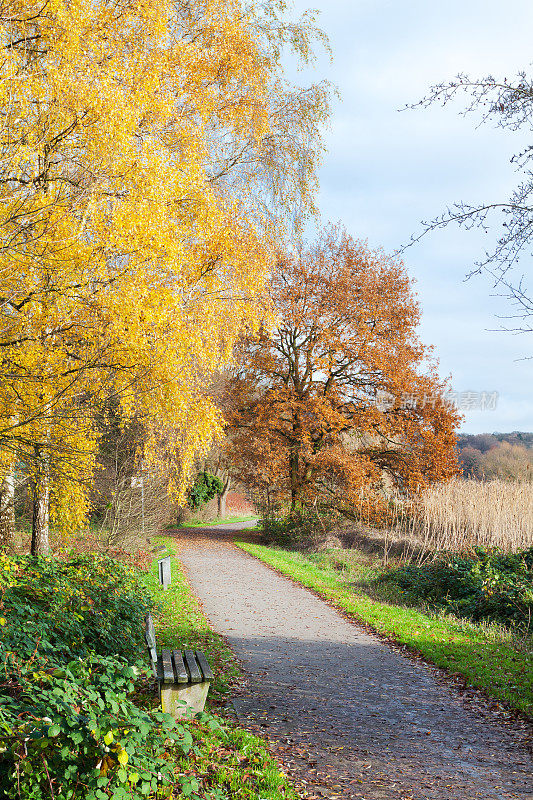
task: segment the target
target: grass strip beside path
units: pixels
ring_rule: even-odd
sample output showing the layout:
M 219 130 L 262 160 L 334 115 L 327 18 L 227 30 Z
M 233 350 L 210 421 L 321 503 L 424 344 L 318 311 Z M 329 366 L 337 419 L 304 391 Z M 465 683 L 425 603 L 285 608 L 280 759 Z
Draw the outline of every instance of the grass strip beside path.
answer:
M 298 796 L 269 752 L 264 741 L 216 714 L 209 721 L 191 722 L 189 726 L 194 742 L 190 755 L 176 764 L 178 772 L 194 782 L 195 789 L 191 795 L 187 791 L 177 796 L 213 800 L 298 800 Z M 209 698 L 220 701 L 229 693 L 232 683 L 240 674 L 239 666 L 232 652 L 221 636 L 212 630 L 198 600 L 192 592 L 181 564 L 176 555 L 176 542 L 168 537 L 158 537 L 158 541 L 166 547 L 153 561 L 150 571 L 143 578 L 156 605 L 153 614 L 159 648 L 178 649 L 201 649 L 206 653 L 216 677 L 210 688 Z M 167 555 L 171 557 L 172 584 L 165 592 L 159 585 L 157 561 Z
M 412 608 L 380 602 L 347 587 L 341 575 L 333 569 L 318 566 L 303 554 L 245 542 L 237 541 L 239 547 L 277 570 L 316 592 L 344 612 L 368 625 L 377 632 L 403 644 L 437 666 L 465 678 L 470 685 L 483 689 L 487 694 L 526 714 L 533 715 L 533 654 L 516 648 L 488 628 L 461 620 L 449 615 L 436 615 Z

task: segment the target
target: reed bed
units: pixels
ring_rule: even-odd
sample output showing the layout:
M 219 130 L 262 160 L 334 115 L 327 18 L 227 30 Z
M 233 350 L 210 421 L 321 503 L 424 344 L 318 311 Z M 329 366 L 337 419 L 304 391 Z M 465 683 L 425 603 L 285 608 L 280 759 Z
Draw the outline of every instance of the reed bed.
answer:
M 498 548 L 505 552 L 513 552 L 533 546 L 533 488 L 530 482 L 509 482 L 501 480 L 482 481 L 458 478 L 429 488 L 422 496 L 415 513 L 398 519 L 391 527 L 392 536 L 411 542 L 418 549 L 427 552 L 443 551 L 470 552 L 475 547 Z

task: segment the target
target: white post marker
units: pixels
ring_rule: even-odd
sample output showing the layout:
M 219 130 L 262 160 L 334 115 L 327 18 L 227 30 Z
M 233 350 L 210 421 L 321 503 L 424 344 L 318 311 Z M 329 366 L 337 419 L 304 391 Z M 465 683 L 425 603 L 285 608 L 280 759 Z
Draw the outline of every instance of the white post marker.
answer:
M 165 558 L 158 561 L 159 575 L 159 580 L 160 584 L 164 590 L 167 590 L 171 583 L 171 567 L 170 556 Z

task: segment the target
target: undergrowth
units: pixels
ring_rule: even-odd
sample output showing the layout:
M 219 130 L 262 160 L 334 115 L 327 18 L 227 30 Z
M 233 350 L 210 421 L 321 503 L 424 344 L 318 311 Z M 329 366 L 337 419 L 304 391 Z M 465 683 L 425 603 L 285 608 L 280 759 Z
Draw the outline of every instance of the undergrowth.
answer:
M 178 648 L 202 646 L 210 655 L 218 674 L 215 689 L 221 698 L 238 670 L 224 641 L 211 632 L 174 559 L 172 588 L 167 594 L 154 587 L 158 560 L 154 560 L 144 581 L 137 570 L 105 555 L 84 554 L 62 559 L 0 555 L 0 797 L 9 800 L 157 800 L 165 798 L 190 798 L 194 800 L 288 800 L 296 797 L 262 741 L 209 713 L 178 722 L 158 709 L 154 685 L 149 673 L 143 639 L 143 620 L 146 610 L 154 605 L 162 644 Z
M 533 612 L 533 548 L 513 554 L 506 554 L 477 548 L 472 555 L 459 555 L 451 553 L 442 553 L 433 561 L 420 565 L 413 564 L 394 569 L 380 577 L 380 581 L 391 583 L 403 590 L 415 601 L 425 601 L 432 609 L 440 609 L 474 621 L 494 621 L 525 631 L 530 629 Z
M 7 555 L 0 555 L 0 623 L 2 627 L 0 651 L 0 797 L 18 800 L 78 800 L 94 800 L 155 797 L 157 791 L 176 784 L 174 772 L 166 757 L 167 743 L 186 754 L 190 747 L 188 732 L 166 715 L 139 709 L 132 698 L 136 680 L 143 670 L 142 620 L 151 602 L 135 570 L 107 556 L 83 554 L 66 559 Z

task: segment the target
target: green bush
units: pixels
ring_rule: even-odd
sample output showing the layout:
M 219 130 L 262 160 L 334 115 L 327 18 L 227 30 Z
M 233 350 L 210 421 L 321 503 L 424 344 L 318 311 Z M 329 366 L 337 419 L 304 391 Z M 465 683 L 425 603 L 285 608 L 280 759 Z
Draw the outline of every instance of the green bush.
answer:
M 486 551 L 478 547 L 473 555 L 442 554 L 434 561 L 420 566 L 410 565 L 391 571 L 379 580 L 395 583 L 415 601 L 422 599 L 431 607 L 443 609 L 456 615 L 476 621 L 487 620 L 525 629 L 530 627 L 533 609 L 533 548 L 514 554 L 506 554 L 496 551 Z
M 163 788 L 179 785 L 167 752 L 180 756 L 188 755 L 193 738 L 185 726 L 176 724 L 171 715 L 140 710 L 130 698 L 138 670 L 121 657 L 93 656 L 74 660 L 60 668 L 46 667 L 37 657 L 27 670 L 15 658 L 10 663 L 11 670 L 4 677 L 4 693 L 0 701 L 0 784 L 0 797 L 16 800 L 43 800 L 53 797 L 57 800 L 98 800 L 155 797 L 158 789 L 162 798 L 171 794 Z M 190 785 L 184 779 L 184 789 Z
M 269 511 L 263 513 L 261 520 L 262 540 L 265 544 L 273 544 L 279 547 L 291 549 L 304 550 L 316 549 L 326 539 L 328 534 L 335 526 L 335 517 L 330 514 L 321 514 L 314 509 L 299 508 L 287 515 Z
M 105 655 L 117 653 L 129 659 L 139 658 L 143 650 L 143 620 L 150 603 L 146 590 L 141 585 L 135 572 L 127 566 L 105 555 L 85 554 L 68 560 L 30 556 L 0 557 L 0 600 L 6 610 L 0 612 L 5 620 L 0 643 L 0 659 L 8 651 L 15 653 L 22 660 L 29 658 L 37 648 L 40 657 L 49 658 L 54 665 L 71 661 L 74 655 L 83 657 L 90 653 Z
M 206 471 L 200 472 L 188 492 L 187 499 L 188 506 L 193 510 L 197 510 L 214 497 L 222 493 L 224 487 L 222 481 L 216 476 Z
M 183 759 L 191 749 L 192 737 L 186 726 L 176 724 L 170 715 L 140 709 L 132 700 L 136 678 L 144 668 L 138 659 L 143 651 L 143 618 L 150 601 L 132 569 L 106 556 L 86 555 L 65 561 L 49 558 L 15 557 L 0 556 L 0 685 L 0 797 L 12 800 L 39 800 L 53 797 L 57 800 L 99 800 L 127 798 L 170 797 L 172 786 L 180 787 L 183 794 L 194 796 L 195 780 L 175 775 L 174 759 L 169 759 L 169 753 Z

